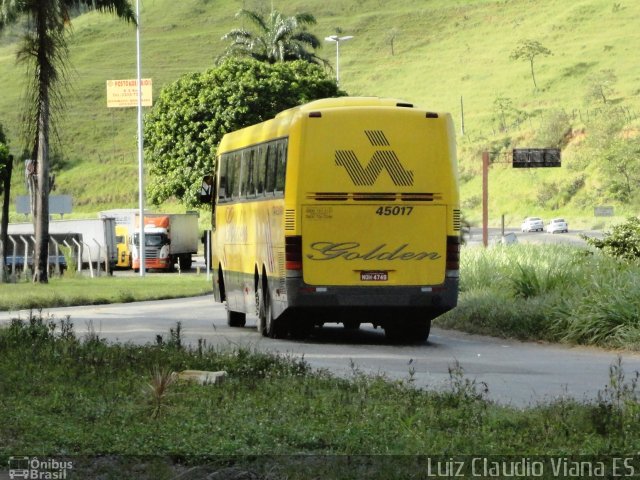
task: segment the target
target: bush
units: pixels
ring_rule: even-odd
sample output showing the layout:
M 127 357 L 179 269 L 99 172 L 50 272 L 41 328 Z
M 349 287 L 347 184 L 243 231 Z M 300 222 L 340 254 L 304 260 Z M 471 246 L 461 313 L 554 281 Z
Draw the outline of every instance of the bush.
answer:
M 637 350 L 640 339 L 640 327 L 638 323 L 638 311 L 640 311 L 640 278 L 637 267 L 631 264 L 625 265 L 611 258 L 601 257 L 600 261 L 594 262 L 590 281 L 584 284 L 579 295 L 565 295 L 565 306 L 557 312 L 556 321 L 550 324 L 553 335 L 563 342 L 619 348 L 627 348 Z
M 640 309 L 640 262 L 623 262 L 611 256 L 593 254 L 583 249 L 556 245 L 515 245 L 488 249 L 476 248 L 464 248 L 462 252 L 459 307 L 436 319 L 436 324 L 442 327 L 458 329 L 473 333 L 532 340 L 543 340 L 637 350 L 640 340 L 640 327 L 637 320 Z
M 610 232 L 606 232 L 603 239 L 594 238 L 582 235 L 582 238 L 590 245 L 602 251 L 604 254 L 626 260 L 635 260 L 640 258 L 640 220 L 636 217 L 631 217 L 624 223 L 614 226 Z

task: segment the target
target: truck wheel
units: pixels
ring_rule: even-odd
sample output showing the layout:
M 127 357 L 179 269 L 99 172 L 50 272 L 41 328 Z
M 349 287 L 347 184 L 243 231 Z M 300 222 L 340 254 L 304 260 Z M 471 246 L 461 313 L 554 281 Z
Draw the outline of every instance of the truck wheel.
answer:
M 191 255 L 184 255 L 179 257 L 179 263 L 180 269 L 181 271 L 190 270 L 192 266 L 192 259 Z

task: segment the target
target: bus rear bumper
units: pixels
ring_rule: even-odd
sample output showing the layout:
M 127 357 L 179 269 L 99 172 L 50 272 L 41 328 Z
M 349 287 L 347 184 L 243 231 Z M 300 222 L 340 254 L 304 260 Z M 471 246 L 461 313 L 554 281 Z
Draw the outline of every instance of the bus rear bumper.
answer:
M 458 288 L 458 278 L 447 278 L 444 284 L 436 286 L 404 286 L 392 287 L 388 286 L 380 287 L 373 286 L 361 287 L 339 286 L 312 286 L 304 284 L 301 279 L 287 278 L 287 301 L 288 307 L 297 310 L 326 309 L 330 311 L 359 309 L 384 310 L 389 311 L 407 309 L 429 312 L 435 317 L 457 306 Z

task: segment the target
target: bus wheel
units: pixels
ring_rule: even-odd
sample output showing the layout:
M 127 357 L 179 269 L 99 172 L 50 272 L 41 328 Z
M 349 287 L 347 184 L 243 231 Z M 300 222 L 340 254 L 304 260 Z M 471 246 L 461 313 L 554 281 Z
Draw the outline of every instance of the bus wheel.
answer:
M 298 340 L 303 340 L 309 337 L 312 333 L 315 327 L 314 323 L 306 319 L 296 316 L 294 317 L 289 317 L 289 332 L 292 338 Z
M 283 323 L 283 318 L 274 319 L 273 317 L 272 302 L 268 287 L 265 282 L 261 282 L 260 287 L 262 291 L 259 297 L 262 301 L 262 305 L 259 309 L 259 315 L 258 330 L 261 332 L 263 336 L 273 338 L 283 338 L 286 334 L 286 330 Z
M 414 343 L 422 343 L 426 342 L 430 334 L 431 320 L 420 320 L 409 323 L 407 330 L 408 341 Z
M 401 343 L 416 344 L 423 343 L 428 339 L 431 325 L 431 320 L 420 320 L 416 321 L 408 321 L 390 322 L 385 325 L 384 324 L 385 336 L 391 343 Z
M 226 311 L 227 315 L 227 322 L 228 326 L 233 327 L 244 327 L 246 323 L 246 313 L 231 311 L 228 306 Z
M 265 290 L 264 286 L 262 282 L 258 282 L 256 293 L 257 313 L 258 314 L 257 331 L 264 336 L 266 336 L 266 322 L 267 308 L 265 294 Z M 270 314 L 270 310 L 268 313 Z
M 351 320 L 343 322 L 343 325 L 346 330 L 357 330 L 359 329 L 361 324 L 359 321 L 354 320 Z

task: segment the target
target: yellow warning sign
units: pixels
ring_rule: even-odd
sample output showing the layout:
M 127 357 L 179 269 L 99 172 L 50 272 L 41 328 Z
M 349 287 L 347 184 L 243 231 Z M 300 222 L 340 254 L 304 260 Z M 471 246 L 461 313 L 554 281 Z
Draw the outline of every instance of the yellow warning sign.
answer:
M 125 79 L 123 80 L 107 80 L 106 84 L 107 88 L 107 108 L 132 107 L 138 107 L 138 84 L 137 79 Z M 152 106 L 152 79 L 141 79 L 142 91 L 142 106 Z

